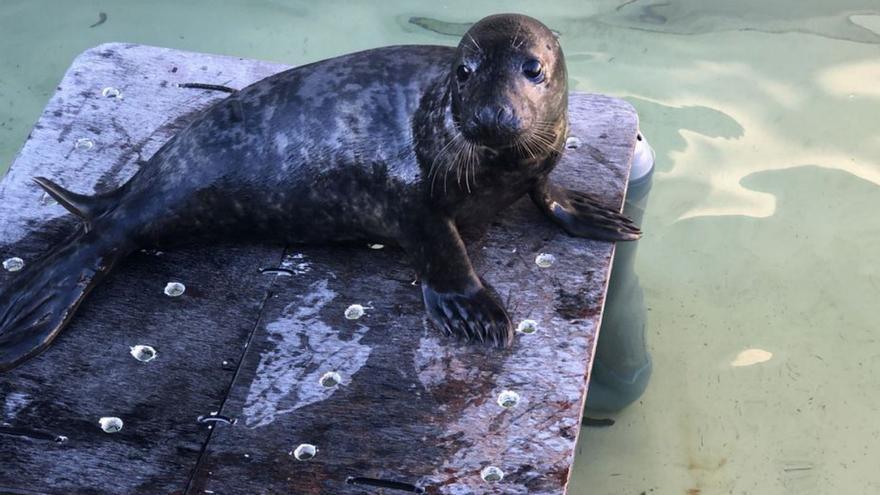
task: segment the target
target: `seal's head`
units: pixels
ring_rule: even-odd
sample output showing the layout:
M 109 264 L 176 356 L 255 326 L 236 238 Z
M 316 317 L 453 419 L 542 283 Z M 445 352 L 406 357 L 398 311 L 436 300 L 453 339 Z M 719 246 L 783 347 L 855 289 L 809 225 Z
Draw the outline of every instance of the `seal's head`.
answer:
M 530 150 L 545 150 L 558 141 L 559 135 L 564 132 L 567 106 L 567 73 L 563 54 L 555 34 L 539 21 L 530 17 L 514 14 L 501 14 L 487 17 L 474 24 L 463 37 L 458 47 L 450 76 L 452 114 L 455 124 L 465 139 L 472 143 L 495 149 L 514 147 Z

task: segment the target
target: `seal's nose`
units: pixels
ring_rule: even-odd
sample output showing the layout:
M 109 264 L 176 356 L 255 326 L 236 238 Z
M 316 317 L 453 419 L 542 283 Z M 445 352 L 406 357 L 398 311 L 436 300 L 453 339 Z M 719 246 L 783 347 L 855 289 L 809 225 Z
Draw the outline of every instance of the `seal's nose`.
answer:
M 511 138 L 518 133 L 520 125 L 519 120 L 510 105 L 503 104 L 497 105 L 485 105 L 479 108 L 467 123 L 465 131 L 473 137 L 481 141 L 496 142 Z

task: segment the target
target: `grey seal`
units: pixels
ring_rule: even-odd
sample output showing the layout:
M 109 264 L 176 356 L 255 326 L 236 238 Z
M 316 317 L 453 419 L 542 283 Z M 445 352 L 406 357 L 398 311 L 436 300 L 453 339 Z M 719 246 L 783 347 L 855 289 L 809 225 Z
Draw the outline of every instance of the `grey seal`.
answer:
M 571 235 L 611 241 L 635 240 L 642 234 L 630 220 L 584 193 L 570 190 L 547 179 L 563 152 L 567 129 L 567 73 L 562 49 L 552 31 L 534 18 L 506 13 L 482 19 L 469 29 L 457 46 L 394 46 L 359 52 L 290 69 L 254 83 L 207 108 L 155 153 L 128 182 L 112 192 L 95 196 L 76 194 L 43 177 L 34 180 L 84 223 L 68 241 L 20 272 L 0 298 L 0 369 L 10 369 L 45 348 L 71 320 L 79 304 L 119 261 L 136 249 L 153 248 L 195 239 L 261 238 L 300 243 L 368 241 L 402 246 L 419 275 L 427 315 L 434 326 L 448 334 L 504 346 L 512 342 L 512 325 L 504 306 L 474 271 L 459 230 L 486 223 L 526 193 L 546 216 Z

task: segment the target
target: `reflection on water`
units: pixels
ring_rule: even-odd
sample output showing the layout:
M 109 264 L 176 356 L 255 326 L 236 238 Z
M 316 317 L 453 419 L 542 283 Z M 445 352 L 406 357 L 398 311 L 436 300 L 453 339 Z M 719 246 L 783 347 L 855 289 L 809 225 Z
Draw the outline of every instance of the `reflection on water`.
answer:
M 616 246 L 611 274 L 590 381 L 586 407 L 587 417 L 617 412 L 637 400 L 643 393 L 648 384 L 652 369 L 652 362 L 646 345 L 646 308 L 642 289 L 635 271 L 635 264 L 638 242 L 626 242 Z M 654 166 L 649 147 L 640 135 L 627 192 L 624 211 L 636 224 L 642 224 L 653 177 Z
M 741 0 L 734 2 L 711 1 L 707 2 L 648 0 L 631 0 L 623 3 L 610 12 L 590 18 L 613 25 L 633 29 L 683 35 L 696 35 L 729 31 L 757 32 L 775 34 L 804 34 L 854 42 L 880 44 L 880 33 L 874 26 L 873 16 L 863 14 L 877 11 L 878 6 L 875 0 L 836 2 L 824 0 L 808 0 L 795 3 L 787 1 L 768 2 L 761 0 Z
M 438 33 L 498 11 L 521 11 L 538 17 L 560 32 L 574 88 L 625 97 L 639 109 L 642 127 L 657 152 L 657 170 L 643 221 L 645 233 L 633 266 L 645 295 L 647 345 L 653 365 L 650 385 L 641 398 L 613 417 L 614 426 L 582 429 L 570 493 L 574 495 L 635 494 L 783 494 L 880 493 L 880 430 L 875 419 L 880 409 L 880 355 L 874 310 L 880 287 L 880 224 L 873 213 L 880 210 L 880 82 L 880 7 L 875 0 L 616 0 L 536 2 L 521 0 L 407 2 L 269 1 L 252 2 L 95 0 L 2 0 L 0 16 L 0 171 L 11 161 L 72 57 L 87 48 L 106 41 L 128 41 L 299 64 L 369 47 L 399 43 L 452 43 L 452 37 Z M 436 20 L 433 31 L 409 22 L 413 16 Z

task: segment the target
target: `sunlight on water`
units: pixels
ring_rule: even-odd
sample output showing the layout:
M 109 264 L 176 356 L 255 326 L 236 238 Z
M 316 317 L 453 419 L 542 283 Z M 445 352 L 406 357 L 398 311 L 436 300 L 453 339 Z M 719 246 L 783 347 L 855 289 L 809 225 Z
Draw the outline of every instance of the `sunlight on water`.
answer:
M 785 494 L 880 493 L 880 428 L 876 419 L 880 410 L 880 357 L 875 310 L 880 289 L 880 220 L 880 6 L 876 0 L 709 0 L 647 0 L 539 2 L 318 2 L 272 1 L 236 2 L 3 0 L 0 15 L 0 172 L 7 168 L 73 57 L 87 48 L 108 41 L 125 41 L 299 64 L 374 46 L 410 43 L 453 44 L 466 23 L 493 12 L 519 11 L 538 17 L 561 34 L 573 88 L 624 97 L 638 108 L 644 133 L 657 151 L 657 170 L 645 217 L 636 266 L 648 305 L 648 343 L 655 368 L 648 389 L 640 400 L 614 417 L 613 427 L 582 429 L 570 490 L 573 495 L 668 494 Z M 425 19 L 417 25 L 407 21 L 413 16 Z

